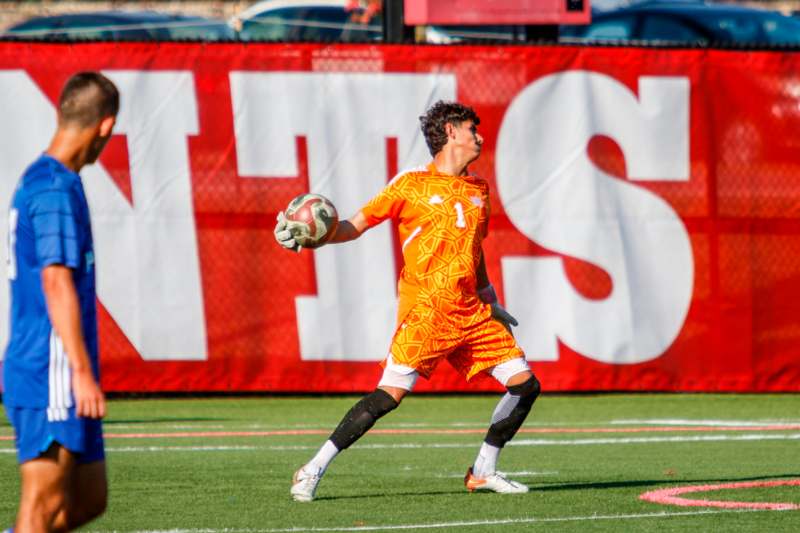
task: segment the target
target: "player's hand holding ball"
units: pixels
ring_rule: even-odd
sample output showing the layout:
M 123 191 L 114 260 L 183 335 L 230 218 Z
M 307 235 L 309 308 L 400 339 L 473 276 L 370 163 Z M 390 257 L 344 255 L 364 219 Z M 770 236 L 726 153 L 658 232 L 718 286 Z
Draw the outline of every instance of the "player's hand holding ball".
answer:
M 303 248 L 317 248 L 325 244 L 335 232 L 338 225 L 338 214 L 332 202 L 323 196 L 315 194 L 301 194 L 292 200 L 284 212 L 279 212 L 274 233 L 277 242 L 284 248 L 298 252 Z
M 277 217 L 277 222 L 274 231 L 274 235 L 277 242 L 284 248 L 298 252 L 300 251 L 299 245 L 296 242 L 289 229 L 287 229 L 287 221 L 283 211 L 280 211 Z

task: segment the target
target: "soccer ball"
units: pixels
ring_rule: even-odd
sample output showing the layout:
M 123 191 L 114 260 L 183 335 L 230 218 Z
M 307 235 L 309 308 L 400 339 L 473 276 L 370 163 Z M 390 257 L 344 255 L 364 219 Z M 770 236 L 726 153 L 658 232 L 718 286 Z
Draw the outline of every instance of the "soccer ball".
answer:
M 323 196 L 309 193 L 299 195 L 292 200 L 285 211 L 288 229 L 297 243 L 304 248 L 316 248 L 322 246 L 334 233 L 338 225 L 338 213 L 332 202 Z

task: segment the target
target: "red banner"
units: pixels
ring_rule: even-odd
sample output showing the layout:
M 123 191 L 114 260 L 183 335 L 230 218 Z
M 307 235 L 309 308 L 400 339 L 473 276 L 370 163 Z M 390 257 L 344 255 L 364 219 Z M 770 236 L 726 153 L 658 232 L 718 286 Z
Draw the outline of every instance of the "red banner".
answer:
M 429 160 L 417 119 L 436 99 L 456 99 L 476 108 L 485 150 L 471 170 L 489 180 L 492 190 L 490 234 L 484 244 L 489 274 L 505 306 L 521 322 L 515 333 L 545 390 L 800 391 L 800 140 L 800 56 L 794 53 L 563 47 L 483 47 L 208 44 L 107 44 L 55 45 L 0 43 L 0 154 L 6 174 L 0 193 L 6 206 L 21 170 L 46 146 L 55 124 L 54 103 L 66 78 L 78 70 L 101 69 L 121 87 L 122 107 L 115 135 L 98 164 L 83 170 L 96 244 L 103 386 L 108 391 L 364 391 L 375 387 L 394 327 L 395 284 L 401 265 L 395 230 L 386 222 L 352 243 L 293 254 L 280 249 L 272 237 L 275 216 L 296 195 L 310 190 L 331 197 L 342 216 L 349 217 L 399 171 Z M 419 391 L 496 390 L 494 381 L 480 378 L 469 385 L 444 362 L 430 381 L 419 380 Z

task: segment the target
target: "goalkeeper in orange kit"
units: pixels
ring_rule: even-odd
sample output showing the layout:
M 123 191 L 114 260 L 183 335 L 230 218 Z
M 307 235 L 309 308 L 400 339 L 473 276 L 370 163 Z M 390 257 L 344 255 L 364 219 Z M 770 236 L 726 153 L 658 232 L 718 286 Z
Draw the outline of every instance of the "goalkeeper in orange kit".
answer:
M 429 377 L 439 362 L 446 358 L 468 380 L 480 372 L 491 375 L 508 389 L 493 413 L 490 426 L 474 464 L 467 471 L 465 483 L 468 490 L 484 490 L 502 493 L 525 493 L 529 487 L 506 478 L 495 470 L 499 453 L 521 427 L 540 391 L 540 384 L 529 368 L 523 352 L 509 331 L 518 322 L 499 305 L 495 292 L 488 279 L 481 244 L 488 231 L 489 209 L 489 189 L 486 181 L 468 173 L 468 165 L 479 157 L 483 140 L 477 129 L 479 119 L 472 108 L 458 103 L 439 101 L 420 118 L 422 131 L 434 160 L 426 166 L 402 172 L 350 219 L 342 222 L 328 243 L 346 242 L 357 238 L 370 227 L 390 218 L 397 222 L 404 262 L 398 287 L 399 303 L 397 327 L 378 387 L 354 405 L 315 456 L 295 473 L 291 493 L 296 501 L 312 501 L 323 474 L 336 455 L 359 439 L 380 418 L 394 409 L 413 388 L 418 376 Z M 284 248 L 297 250 L 297 245 L 286 227 L 284 217 L 279 217 L 274 236 Z

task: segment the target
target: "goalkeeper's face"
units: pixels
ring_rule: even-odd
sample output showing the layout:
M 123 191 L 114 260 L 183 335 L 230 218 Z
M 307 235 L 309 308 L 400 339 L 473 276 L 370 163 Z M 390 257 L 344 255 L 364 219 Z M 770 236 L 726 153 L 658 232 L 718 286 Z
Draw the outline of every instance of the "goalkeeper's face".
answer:
M 483 137 L 478 133 L 476 124 L 471 120 L 466 120 L 454 128 L 454 137 L 453 141 L 455 145 L 464 155 L 468 162 L 472 162 L 480 156 L 483 141 Z

